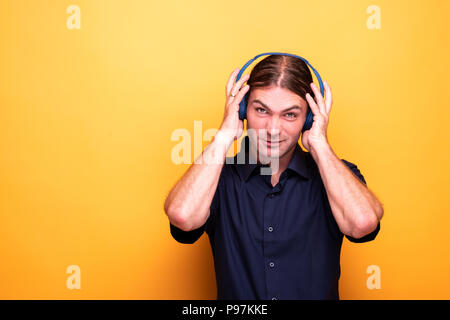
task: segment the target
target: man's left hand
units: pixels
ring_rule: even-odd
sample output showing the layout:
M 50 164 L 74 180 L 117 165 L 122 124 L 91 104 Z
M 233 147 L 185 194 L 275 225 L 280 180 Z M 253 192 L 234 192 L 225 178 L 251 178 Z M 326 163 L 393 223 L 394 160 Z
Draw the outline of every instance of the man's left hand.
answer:
M 328 144 L 327 135 L 327 129 L 332 103 L 332 95 L 331 90 L 327 82 L 324 80 L 325 94 L 326 98 L 325 101 L 319 90 L 314 83 L 310 84 L 315 96 L 315 101 L 307 92 L 306 97 L 309 105 L 314 116 L 312 127 L 308 130 L 304 131 L 301 138 L 303 146 L 309 151 L 314 153 L 314 149 Z

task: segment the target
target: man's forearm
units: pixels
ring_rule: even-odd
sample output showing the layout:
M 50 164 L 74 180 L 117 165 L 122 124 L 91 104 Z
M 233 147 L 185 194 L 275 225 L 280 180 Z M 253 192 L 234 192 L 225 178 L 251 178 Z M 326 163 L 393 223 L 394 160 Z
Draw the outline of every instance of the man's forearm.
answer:
M 342 233 L 355 238 L 359 238 L 373 231 L 376 227 L 383 214 L 383 209 L 381 204 L 372 192 L 353 173 L 336 155 L 328 143 L 323 143 L 311 149 L 311 154 L 318 166 L 322 180 L 324 184 L 332 211 L 336 221 Z
M 209 215 L 209 209 L 217 187 L 228 149 L 233 141 L 220 133 L 219 131 L 212 142 L 207 146 L 182 177 L 175 185 L 170 192 L 165 202 L 164 209 L 172 224 L 186 231 L 195 229 L 203 225 L 206 221 Z

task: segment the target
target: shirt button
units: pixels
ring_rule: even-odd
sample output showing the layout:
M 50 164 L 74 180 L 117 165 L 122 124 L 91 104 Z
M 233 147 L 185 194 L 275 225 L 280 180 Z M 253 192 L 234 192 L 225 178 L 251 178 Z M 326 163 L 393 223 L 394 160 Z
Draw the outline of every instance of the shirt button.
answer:
M 274 267 L 274 263 L 272 262 L 270 262 L 269 265 L 272 269 Z
M 272 198 L 276 195 L 272 193 L 273 194 L 269 194 L 269 198 Z
M 271 226 L 269 226 L 268 229 L 269 232 L 272 232 L 273 231 L 273 227 Z

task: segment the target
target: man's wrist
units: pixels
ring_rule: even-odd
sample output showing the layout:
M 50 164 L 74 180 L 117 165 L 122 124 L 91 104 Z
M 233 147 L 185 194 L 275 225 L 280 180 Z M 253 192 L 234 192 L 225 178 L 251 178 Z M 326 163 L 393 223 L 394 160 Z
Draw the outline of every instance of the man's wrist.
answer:
M 223 164 L 226 158 L 227 152 L 233 141 L 224 131 L 220 130 L 215 134 L 213 141 L 207 146 L 208 151 L 203 154 L 204 159 L 207 164 Z
M 333 151 L 331 147 L 327 141 L 320 141 L 322 142 L 318 142 L 311 145 L 311 148 L 310 152 L 314 159 L 317 161 L 320 156 L 326 154 L 332 153 Z
M 234 137 L 231 131 L 229 133 L 227 129 L 222 129 L 218 130 L 214 138 L 214 142 L 215 140 L 219 145 L 224 146 L 225 146 L 228 151 L 229 146 L 230 147 L 234 140 Z

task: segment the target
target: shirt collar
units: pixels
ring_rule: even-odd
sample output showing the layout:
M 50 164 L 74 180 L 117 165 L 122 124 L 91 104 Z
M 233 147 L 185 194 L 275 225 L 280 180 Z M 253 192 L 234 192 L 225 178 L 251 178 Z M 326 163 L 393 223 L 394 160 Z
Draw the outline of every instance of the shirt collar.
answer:
M 262 167 L 267 167 L 267 165 L 259 164 L 253 159 L 249 162 L 249 137 L 245 136 L 241 142 L 241 148 L 239 153 L 235 157 L 235 161 L 238 173 L 244 181 L 248 181 L 247 180 L 255 169 Z M 291 159 L 289 163 L 287 168 L 308 179 L 312 178 L 311 177 L 311 170 L 308 165 L 308 158 L 309 156 L 307 152 L 303 151 L 299 144 L 297 143 Z M 242 163 L 244 158 L 246 162 Z

